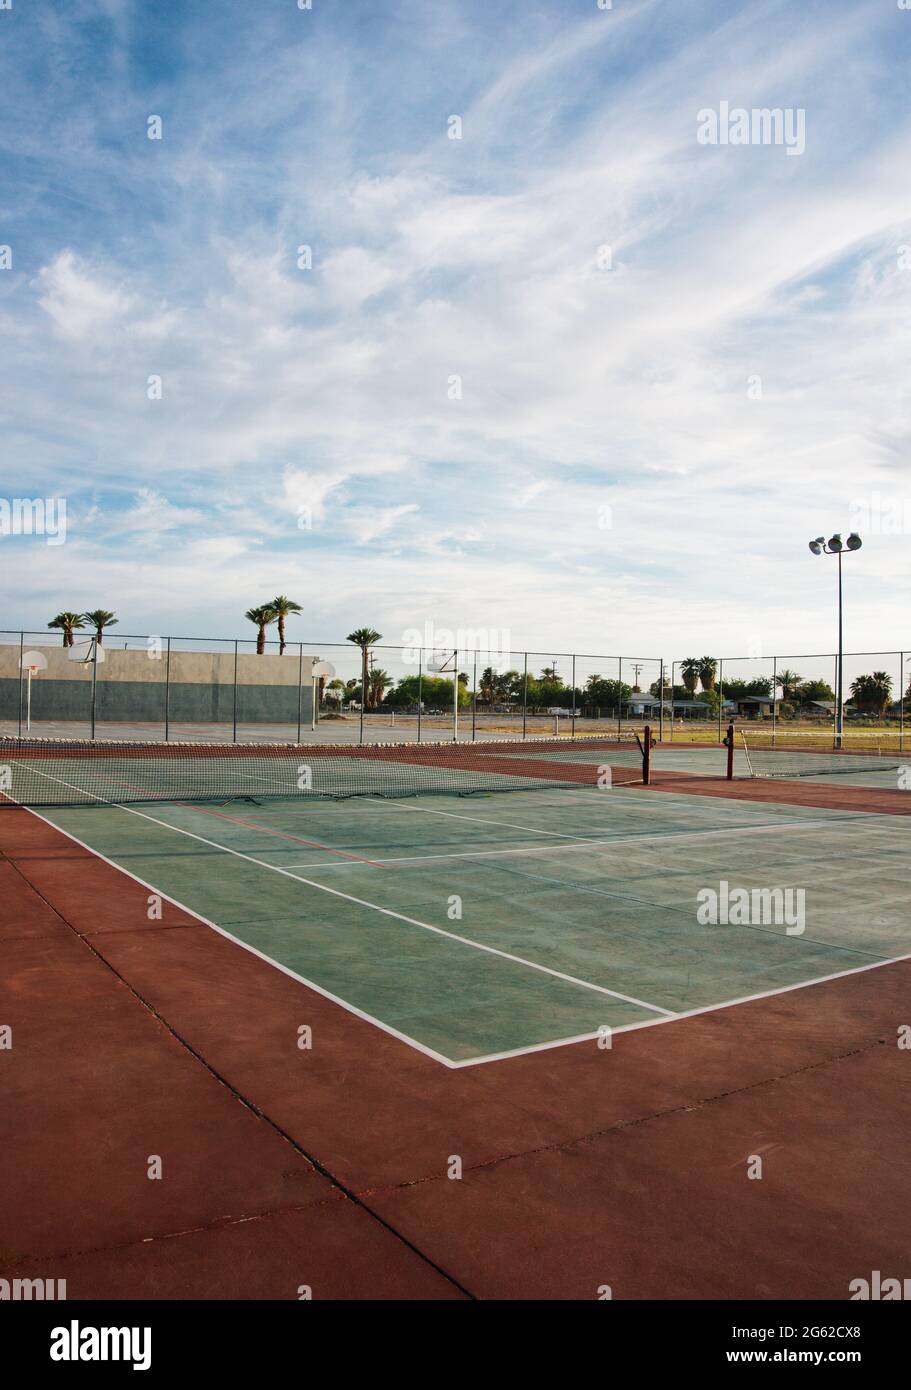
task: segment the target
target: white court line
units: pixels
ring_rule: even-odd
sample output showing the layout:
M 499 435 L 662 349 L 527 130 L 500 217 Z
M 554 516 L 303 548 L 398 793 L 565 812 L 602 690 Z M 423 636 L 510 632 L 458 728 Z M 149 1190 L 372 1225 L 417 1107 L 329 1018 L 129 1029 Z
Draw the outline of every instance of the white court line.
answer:
M 140 877 L 132 871 L 105 856 L 92 846 L 56 824 L 30 807 L 21 807 L 38 819 L 100 859 L 114 869 L 169 901 L 196 919 L 258 958 L 338 1005 L 346 1011 L 372 1024 L 387 1034 L 394 1037 L 451 1069 L 459 1069 L 522 1056 L 598 1039 L 603 1035 L 600 1031 L 526 1046 L 458 1061 L 448 1058 L 422 1043 L 329 991 L 308 978 L 290 969 L 199 913 Z M 665 1024 L 736 1006 L 740 1004 L 758 1001 L 795 991 L 885 966 L 911 960 L 911 953 L 853 967 L 821 977 L 724 1001 L 677 1013 L 667 1010 L 658 1010 L 656 1006 L 643 1006 L 662 1013 L 663 1017 L 656 1018 L 610 1028 L 612 1034 Z M 128 810 L 173 831 L 179 829 L 166 822 L 157 821 L 152 817 L 115 803 L 110 803 L 99 797 L 95 798 L 113 809 Z M 338 896 L 345 896 L 316 883 L 312 885 Z M 190 832 L 181 831 L 191 838 L 206 841 Z M 238 855 L 238 851 L 227 851 L 227 847 L 219 845 L 213 847 Z M 378 908 L 379 912 L 395 916 L 386 909 Z M 56 778 L 50 778 L 64 785 L 73 785 Z M 827 820 L 818 823 L 828 826 L 834 822 Z M 752 829 L 755 827 L 738 827 L 738 829 Z M 296 879 L 296 875 L 289 874 L 286 876 Z M 483 950 L 493 950 L 491 948 L 478 947 Z M 244 859 L 251 856 L 237 855 Z M 617 995 L 621 1000 L 626 996 Z M 267 868 L 275 867 L 263 864 Z M 254 859 L 254 863 L 262 862 Z M 604 990 L 607 995 L 612 993 Z M 590 987 L 597 990 L 597 986 Z
M 29 807 L 20 807 L 113 868 L 174 905 L 217 933 L 287 976 L 305 985 L 345 1010 L 450 1069 L 462 1069 L 600 1039 L 604 1035 L 598 1031 L 492 1053 L 458 1061 L 449 1058 L 347 1001 L 262 952 L 159 888 L 100 852 L 92 846 Z M 796 991 L 911 959 L 911 953 L 868 964 L 854 967 L 811 980 L 703 1006 L 663 1017 L 610 1027 L 611 1035 L 675 1022 Z
M 431 924 L 303 877 L 250 855 L 123 804 L 110 802 L 100 796 L 95 798 L 110 808 L 122 811 L 223 852 L 328 894 L 467 946 L 483 953 L 492 955 L 574 985 L 645 1009 L 651 1012 L 673 1017 L 673 1011 L 551 968 L 519 956 L 476 941 Z M 42 774 L 61 785 L 72 786 L 63 779 Z
M 363 862 L 378 865 L 401 863 L 420 863 L 439 860 L 548 853 L 553 854 L 618 846 L 627 846 L 653 842 L 675 842 L 696 838 L 701 841 L 711 836 L 724 836 L 779 831 L 785 828 L 779 823 L 752 826 L 724 827 L 683 832 L 666 832 L 585 840 L 567 845 L 526 846 L 495 850 L 481 850 L 375 859 Z M 832 821 L 789 821 L 787 829 L 813 829 L 832 826 Z M 289 868 L 314 868 L 321 869 L 350 867 L 346 864 L 318 862 L 285 866 Z

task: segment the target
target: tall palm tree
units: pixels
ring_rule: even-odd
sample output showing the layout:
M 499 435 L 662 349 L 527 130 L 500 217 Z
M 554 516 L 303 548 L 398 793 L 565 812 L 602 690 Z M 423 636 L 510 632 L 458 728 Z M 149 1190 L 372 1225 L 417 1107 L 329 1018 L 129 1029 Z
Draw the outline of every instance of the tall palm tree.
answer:
M 276 614 L 269 604 L 248 609 L 244 616 L 258 627 L 256 653 L 260 655 L 265 653 L 266 627 L 276 620 Z
M 283 654 L 286 646 L 285 633 L 285 618 L 291 615 L 302 611 L 302 606 L 283 595 L 279 595 L 271 601 L 268 606 L 274 614 L 278 622 L 279 646 L 279 655 Z
M 347 636 L 346 640 L 358 646 L 362 653 L 361 702 L 362 711 L 365 708 L 369 689 L 368 664 L 368 655 L 370 646 L 380 641 L 382 634 L 369 627 L 357 628 Z
M 81 616 L 94 630 L 96 643 L 99 646 L 103 645 L 103 629 L 115 625 L 119 622 L 114 613 L 107 610 L 98 609 L 84 612 Z
M 683 685 L 691 696 L 695 693 L 699 681 L 703 658 L 686 658 L 680 664 L 681 677 Z
M 717 670 L 717 662 L 715 658 L 709 656 L 705 656 L 699 659 L 699 668 L 698 675 L 704 691 L 710 691 L 715 687 Z
M 782 692 L 782 699 L 786 702 L 793 702 L 798 694 L 798 689 L 803 680 L 802 676 L 796 672 L 787 669 L 777 672 L 776 676 L 777 682 Z
M 62 646 L 71 648 L 74 644 L 73 631 L 85 628 L 83 615 L 64 610 L 47 623 L 48 629 L 62 629 L 63 635 Z

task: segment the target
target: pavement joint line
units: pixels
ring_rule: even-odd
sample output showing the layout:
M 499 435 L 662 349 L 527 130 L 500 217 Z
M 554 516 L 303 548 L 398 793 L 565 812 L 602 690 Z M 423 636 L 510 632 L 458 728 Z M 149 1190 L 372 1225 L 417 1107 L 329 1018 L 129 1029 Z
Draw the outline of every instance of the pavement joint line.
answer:
M 471 1300 L 475 1298 L 465 1286 L 358 1196 L 355 1190 L 335 1174 L 320 1160 L 300 1143 L 272 1117 L 233 1084 L 200 1053 L 105 956 L 100 950 L 77 931 L 64 915 L 17 869 L 26 884 L 114 977 L 119 980 L 141 1007 L 163 1027 L 168 1035 L 241 1105 L 266 1125 L 314 1169 L 345 1199 L 366 1212 L 381 1226 L 444 1279 Z M 304 1211 L 308 1204 L 301 1204 Z
M 823 1058 L 788 1071 L 762 1077 L 757 1080 L 687 1102 L 616 1121 L 599 1129 L 568 1137 L 564 1140 L 499 1155 L 464 1166 L 464 1172 L 481 1172 L 516 1160 L 554 1152 L 565 1152 L 618 1132 L 664 1119 L 694 1112 L 769 1085 L 775 1085 L 814 1071 L 818 1071 L 873 1052 L 885 1045 L 885 1038 L 879 1038 L 863 1046 Z M 447 1180 L 445 1174 L 433 1173 L 383 1189 L 375 1188 L 371 1191 L 393 1191 L 434 1182 Z

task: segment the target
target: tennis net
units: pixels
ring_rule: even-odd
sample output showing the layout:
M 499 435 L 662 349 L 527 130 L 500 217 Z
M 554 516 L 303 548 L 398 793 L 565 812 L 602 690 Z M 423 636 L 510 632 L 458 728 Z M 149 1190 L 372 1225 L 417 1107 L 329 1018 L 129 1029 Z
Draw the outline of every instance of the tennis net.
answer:
M 150 801 L 226 801 L 238 798 L 344 798 L 356 796 L 402 797 L 425 793 L 469 794 L 480 792 L 619 785 L 643 782 L 643 758 L 638 746 L 601 737 L 592 739 L 485 742 L 478 743 L 345 745 L 124 743 L 0 738 L 0 804 L 11 806 L 88 806 Z
M 911 763 L 911 752 L 904 753 L 896 747 L 867 747 L 854 750 L 820 746 L 808 747 L 757 745 L 742 734 L 742 744 L 750 777 L 778 779 L 890 771 Z

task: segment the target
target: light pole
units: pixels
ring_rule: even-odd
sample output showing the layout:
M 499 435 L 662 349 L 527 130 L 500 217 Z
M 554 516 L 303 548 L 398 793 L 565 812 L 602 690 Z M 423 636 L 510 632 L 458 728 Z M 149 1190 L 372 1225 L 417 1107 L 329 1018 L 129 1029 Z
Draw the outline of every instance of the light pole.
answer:
M 861 548 L 862 540 L 858 534 L 853 532 L 847 537 L 847 542 L 843 543 L 840 533 L 835 533 L 827 542 L 823 535 L 808 543 L 810 550 L 814 555 L 835 554 L 838 560 L 838 639 L 835 747 L 841 749 L 843 745 L 843 598 L 842 573 L 842 556 L 846 549 L 853 552 Z

